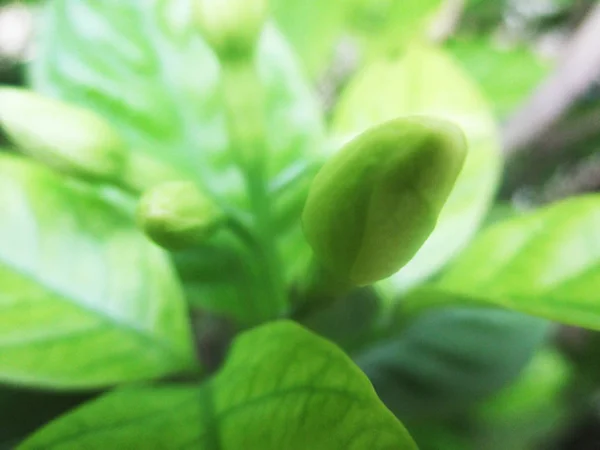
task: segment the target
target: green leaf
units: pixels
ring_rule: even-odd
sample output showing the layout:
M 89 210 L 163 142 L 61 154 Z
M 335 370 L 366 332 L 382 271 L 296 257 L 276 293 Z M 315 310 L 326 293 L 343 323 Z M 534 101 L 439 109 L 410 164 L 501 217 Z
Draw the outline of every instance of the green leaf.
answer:
M 2 214 L 0 225 L 0 381 L 26 385 L 59 388 L 90 388 L 159 377 L 191 368 L 194 364 L 189 326 L 180 287 L 166 255 L 136 230 L 130 217 L 85 186 L 65 182 L 60 176 L 18 158 L 6 155 L 0 158 L 0 207 Z
M 239 278 L 213 283 L 207 273 L 198 271 L 196 277 L 204 282 L 195 284 L 195 297 L 203 307 L 214 311 L 214 305 L 227 304 L 229 313 L 240 321 L 253 323 L 279 316 L 284 310 L 279 279 L 295 277 L 299 269 L 297 265 L 288 268 L 278 262 L 278 256 L 304 249 L 298 222 L 322 136 L 323 126 L 318 103 L 302 75 L 292 50 L 272 23 L 263 30 L 252 66 L 247 71 L 253 74 L 249 87 L 240 82 L 240 92 L 261 97 L 251 112 L 239 111 L 237 115 L 264 126 L 266 145 L 259 145 L 260 155 L 241 156 L 248 148 L 237 148 L 229 129 L 228 103 L 255 105 L 233 95 L 226 89 L 239 80 L 228 78 L 216 55 L 203 39 L 198 25 L 194 24 L 192 10 L 194 0 L 151 0 L 144 2 L 57 0 L 49 4 L 43 16 L 38 52 L 29 72 L 34 88 L 47 94 L 89 107 L 109 121 L 121 133 L 133 152 L 143 152 L 172 166 L 199 184 L 201 190 L 234 217 L 250 237 L 261 236 L 277 249 L 266 251 L 263 244 L 253 253 L 216 246 L 220 259 L 228 259 L 231 252 L 248 273 L 243 282 Z M 252 125 L 241 123 L 238 128 L 255 130 Z
M 486 230 L 469 246 L 436 283 L 423 288 L 423 294 L 438 296 L 453 296 L 457 303 L 463 302 L 492 304 L 559 322 L 596 330 L 600 330 L 600 303 L 596 288 L 600 283 L 600 195 L 587 195 L 562 201 L 543 209 L 502 222 Z M 413 304 L 418 305 L 418 297 Z
M 146 152 L 177 167 L 183 172 L 200 179 L 212 194 L 238 200 L 245 195 L 246 186 L 234 155 L 230 150 L 222 87 L 221 70 L 217 57 L 203 40 L 197 25 L 192 20 L 193 0 L 155 0 L 144 2 L 73 0 L 55 0 L 45 10 L 37 55 L 30 70 L 31 80 L 35 89 L 93 109 L 117 126 L 133 150 Z M 271 179 L 279 175 L 285 179 L 304 162 L 302 158 L 313 151 L 321 133 L 321 125 L 317 103 L 301 76 L 293 55 L 278 31 L 271 26 L 264 30 L 259 44 L 256 64 L 266 92 L 265 114 L 273 157 L 269 161 Z
M 409 323 L 402 329 L 381 342 L 363 351 L 354 358 L 357 363 L 371 379 L 378 393 L 390 409 L 402 419 L 418 419 L 452 415 L 464 410 L 475 402 L 489 396 L 515 379 L 528 362 L 539 345 L 547 335 L 548 323 L 543 320 L 508 311 L 485 308 L 442 308 L 426 312 Z
M 462 36 L 451 40 L 447 44 L 447 48 L 461 63 L 469 73 L 478 83 L 490 103 L 493 107 L 498 117 L 505 118 L 526 98 L 532 93 L 537 86 L 550 72 L 551 64 L 544 61 L 527 48 L 523 47 L 503 47 L 491 39 L 474 36 Z
M 348 11 L 349 31 L 358 37 L 367 55 L 373 57 L 379 57 L 399 53 L 414 39 L 418 39 L 424 36 L 428 25 L 441 4 L 443 0 L 349 0 Z
M 516 382 L 504 389 L 476 410 L 477 438 L 475 448 L 485 448 L 490 450 L 523 449 L 539 448 L 540 442 L 551 442 L 563 435 L 570 424 L 571 411 L 566 390 L 570 384 L 571 368 L 565 358 L 555 350 L 548 348 L 538 352 Z
M 318 0 L 271 0 L 273 13 L 279 26 L 283 33 L 293 46 L 302 61 L 307 73 L 313 77 L 321 75 L 329 62 L 331 62 L 337 38 L 342 34 L 346 9 L 345 0 L 330 0 L 326 2 Z
M 302 450 L 417 449 L 406 430 L 381 403 L 368 380 L 343 352 L 332 344 L 291 322 L 277 322 L 244 333 L 235 341 L 227 361 L 220 373 L 200 387 L 146 388 L 116 391 L 56 421 L 27 440 L 20 449 L 42 448 L 46 449 L 165 448 L 221 449 Z
M 501 167 L 498 136 L 495 123 L 489 109 L 475 85 L 446 53 L 432 48 L 415 47 L 401 60 L 376 62 L 369 66 L 352 81 L 343 95 L 334 117 L 334 129 L 339 139 L 345 141 L 368 128 L 385 120 L 404 115 L 429 115 L 451 121 L 462 127 L 467 137 L 469 148 L 467 159 L 453 191 L 442 211 L 435 230 L 414 258 L 400 272 L 378 285 L 387 295 L 406 290 L 430 276 L 441 268 L 469 242 L 485 216 L 493 198 Z

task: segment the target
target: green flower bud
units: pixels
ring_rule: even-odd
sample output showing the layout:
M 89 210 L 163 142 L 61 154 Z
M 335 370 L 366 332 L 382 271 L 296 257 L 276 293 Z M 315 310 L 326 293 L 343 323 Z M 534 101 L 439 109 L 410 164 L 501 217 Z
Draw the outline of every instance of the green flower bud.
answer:
M 223 222 L 224 217 L 221 211 L 213 201 L 201 192 L 193 182 L 181 181 L 175 181 L 159 185 L 145 193 L 140 200 L 137 213 L 139 225 L 151 239 L 161 246 L 170 249 L 184 249 L 205 242 L 219 227 Z
M 68 173 L 92 179 L 109 181 L 118 178 L 124 167 L 127 156 L 125 146 L 116 131 L 105 121 L 90 111 L 39 95 L 31 91 L 17 88 L 0 88 L 0 124 L 7 136 L 22 151 L 56 169 Z
M 252 54 L 268 14 L 268 0 L 195 0 L 195 14 L 196 22 L 200 27 L 206 39 L 222 60 L 243 59 Z
M 318 259 L 337 275 L 357 285 L 366 285 L 392 275 L 409 262 L 433 230 L 440 212 L 462 168 L 466 155 L 466 141 L 461 129 L 450 123 L 432 118 L 412 117 L 393 120 L 368 130 L 351 141 L 322 168 L 313 181 L 302 216 L 304 232 Z

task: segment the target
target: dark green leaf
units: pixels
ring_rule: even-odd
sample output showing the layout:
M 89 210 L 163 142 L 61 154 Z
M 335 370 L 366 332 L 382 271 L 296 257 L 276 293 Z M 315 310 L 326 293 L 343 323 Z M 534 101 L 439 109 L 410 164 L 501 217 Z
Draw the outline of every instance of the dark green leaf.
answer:
M 333 345 L 291 322 L 278 322 L 244 333 L 234 344 L 226 364 L 216 377 L 200 387 L 151 388 L 117 391 L 87 405 L 43 429 L 24 443 L 21 449 L 65 449 L 188 448 L 192 449 L 331 450 L 411 450 L 416 448 L 406 430 L 380 402 L 368 380 L 343 352 Z
M 500 389 L 513 380 L 525 366 L 546 334 L 549 325 L 543 320 L 508 311 L 483 308 L 444 308 L 430 311 L 418 317 L 399 332 L 388 339 L 359 354 L 356 358 L 357 363 L 371 379 L 380 397 L 402 420 L 455 414 Z
M 18 158 L 5 155 L 0 160 L 0 291 L 0 380 L 20 384 L 58 388 L 87 388 L 159 377 L 194 366 L 189 326 L 180 287 L 166 255 L 136 230 L 130 217 L 104 200 L 94 191 L 80 185 L 70 185 L 53 173 Z
M 432 48 L 413 48 L 403 60 L 378 62 L 369 66 L 352 81 L 343 95 L 334 117 L 334 130 L 340 139 L 344 141 L 382 121 L 405 115 L 430 115 L 451 121 L 462 127 L 468 139 L 469 151 L 465 165 L 449 198 L 442 211 L 435 230 L 414 258 L 400 272 L 378 285 L 384 293 L 393 297 L 396 292 L 405 290 L 424 280 L 442 267 L 466 245 L 475 233 L 486 214 L 493 197 L 501 167 L 498 137 L 494 120 L 478 89 L 448 54 Z

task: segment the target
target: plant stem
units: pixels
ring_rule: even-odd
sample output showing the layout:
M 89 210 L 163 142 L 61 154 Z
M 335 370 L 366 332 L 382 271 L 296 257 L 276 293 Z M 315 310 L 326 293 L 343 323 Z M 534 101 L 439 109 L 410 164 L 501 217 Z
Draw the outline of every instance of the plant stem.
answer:
M 264 298 L 251 299 L 262 305 L 269 305 L 263 313 L 263 319 L 267 320 L 278 316 L 285 310 L 287 303 L 278 252 L 276 248 L 276 230 L 273 224 L 269 193 L 267 189 L 268 183 L 267 163 L 268 149 L 264 117 L 264 92 L 254 62 L 254 58 L 245 58 L 241 60 L 222 61 L 223 88 L 230 138 L 231 152 L 244 173 L 251 209 L 254 216 L 255 226 L 253 231 L 258 244 L 255 248 L 256 258 L 255 262 L 261 273 L 261 278 L 264 282 Z

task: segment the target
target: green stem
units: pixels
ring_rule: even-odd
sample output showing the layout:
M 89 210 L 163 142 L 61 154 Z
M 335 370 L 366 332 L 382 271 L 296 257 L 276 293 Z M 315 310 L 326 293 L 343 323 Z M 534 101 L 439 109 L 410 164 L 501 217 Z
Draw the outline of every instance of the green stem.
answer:
M 254 231 L 258 244 L 256 248 L 256 265 L 261 269 L 261 277 L 264 281 L 264 298 L 252 299 L 263 305 L 268 305 L 268 310 L 264 311 L 264 319 L 271 319 L 281 314 L 287 306 L 287 302 L 279 257 L 276 246 L 276 229 L 273 223 L 268 186 L 267 160 L 268 150 L 264 117 L 264 94 L 261 83 L 252 58 L 233 61 L 222 61 L 222 70 L 224 95 L 232 152 L 234 157 L 244 173 L 251 207 L 255 221 Z

